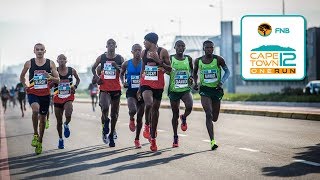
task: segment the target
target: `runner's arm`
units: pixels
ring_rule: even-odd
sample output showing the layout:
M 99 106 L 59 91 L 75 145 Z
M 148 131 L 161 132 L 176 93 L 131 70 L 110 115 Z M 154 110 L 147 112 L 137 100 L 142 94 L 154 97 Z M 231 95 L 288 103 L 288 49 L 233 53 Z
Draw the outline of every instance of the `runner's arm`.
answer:
M 218 84 L 221 86 L 223 85 L 230 75 L 230 72 L 223 58 L 222 57 L 218 57 L 219 63 L 219 64 L 222 68 L 224 70 L 224 74 L 222 78 L 221 79 L 220 83 Z
M 101 56 L 99 56 L 96 60 L 91 69 L 92 73 L 94 77 L 94 79 L 96 79 L 97 81 L 98 76 L 96 70 L 98 65 L 100 64 L 101 60 Z
M 199 58 L 198 58 L 195 60 L 193 72 L 194 84 L 194 89 L 196 89 L 197 91 L 198 87 L 198 74 L 199 64 L 198 66 L 199 62 Z
M 170 63 L 168 51 L 166 49 L 162 49 L 160 53 L 161 59 L 163 63 L 161 64 L 164 69 L 169 72 L 173 71 L 172 70 L 171 63 Z
M 49 75 L 48 80 L 52 80 L 54 83 L 59 84 L 60 80 L 58 71 L 57 70 L 56 66 L 54 62 L 50 60 L 50 66 L 52 74 L 52 75 L 53 76 Z
M 76 80 L 76 81 L 75 85 L 74 85 L 77 90 L 77 88 L 80 82 L 80 79 L 78 74 L 76 70 L 72 68 L 72 73 Z
M 126 79 L 124 79 L 127 67 L 128 63 L 128 61 L 124 61 L 126 62 L 123 62 L 121 66 L 120 77 L 121 83 L 124 84 L 125 83 L 124 80 Z
M 30 60 L 28 61 L 24 64 L 24 67 L 21 72 L 20 77 L 20 82 L 24 85 L 22 86 L 27 87 L 26 82 L 25 76 L 27 72 L 31 66 L 31 61 Z

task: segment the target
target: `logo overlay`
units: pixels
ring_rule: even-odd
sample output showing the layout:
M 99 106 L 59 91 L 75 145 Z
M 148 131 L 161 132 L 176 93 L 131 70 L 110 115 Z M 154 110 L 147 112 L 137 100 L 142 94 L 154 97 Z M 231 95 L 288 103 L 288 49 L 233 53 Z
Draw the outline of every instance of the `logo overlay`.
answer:
M 306 29 L 305 24 L 305 20 L 302 16 L 294 15 L 251 15 L 242 17 L 241 22 L 241 71 L 242 77 L 246 80 L 300 80 L 304 78 L 306 66 L 305 62 L 306 56 L 305 48 L 306 44 L 305 33 Z

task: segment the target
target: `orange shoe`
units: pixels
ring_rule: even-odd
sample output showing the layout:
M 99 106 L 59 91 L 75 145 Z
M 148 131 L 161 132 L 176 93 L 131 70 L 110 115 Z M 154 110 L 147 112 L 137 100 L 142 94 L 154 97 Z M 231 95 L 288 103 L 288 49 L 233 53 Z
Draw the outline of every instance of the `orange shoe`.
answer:
M 155 138 L 151 138 L 150 142 L 151 140 L 150 144 L 151 142 L 150 150 L 155 152 L 156 151 L 157 151 L 156 139 Z
M 133 132 L 134 132 L 136 128 L 134 118 L 131 120 L 130 119 L 129 125 L 129 129 Z
M 186 118 L 183 118 L 183 115 L 180 115 L 180 118 L 182 122 L 181 125 L 181 129 L 182 131 L 186 131 L 187 129 L 187 127 Z
M 137 138 L 134 142 L 135 146 L 136 149 L 141 148 L 141 145 L 139 140 Z
M 174 139 L 172 147 L 174 148 L 179 147 L 178 140 L 178 136 L 174 136 Z
M 149 139 L 150 135 L 150 125 L 146 125 L 145 123 L 143 134 L 144 138 Z

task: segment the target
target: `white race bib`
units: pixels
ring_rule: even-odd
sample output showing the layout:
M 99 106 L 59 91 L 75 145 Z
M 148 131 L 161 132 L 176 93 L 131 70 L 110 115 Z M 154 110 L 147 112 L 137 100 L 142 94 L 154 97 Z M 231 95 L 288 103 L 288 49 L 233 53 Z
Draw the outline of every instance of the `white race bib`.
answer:
M 217 75 L 217 71 L 215 70 L 203 70 L 204 79 L 204 83 L 213 83 L 217 81 L 218 80 Z
M 34 80 L 34 89 L 44 89 L 48 87 L 47 78 L 45 76 L 45 72 L 47 71 L 43 70 L 35 70 L 34 73 L 33 82 Z
M 103 71 L 104 73 L 104 79 L 116 79 L 116 70 L 114 66 L 111 65 L 113 64 L 106 62 L 104 65 Z
M 66 98 L 70 96 L 71 94 L 71 89 L 70 82 L 68 81 L 62 81 L 61 83 L 61 80 L 58 86 L 58 97 L 61 98 Z
M 158 79 L 158 66 L 152 66 L 146 65 L 145 68 L 145 73 L 144 71 L 145 75 L 145 80 L 157 81 Z
M 184 88 L 188 87 L 188 76 L 187 71 L 176 71 L 175 78 L 174 76 L 175 88 L 179 89 L 177 88 Z
M 139 88 L 140 86 L 140 75 L 131 75 L 131 88 Z

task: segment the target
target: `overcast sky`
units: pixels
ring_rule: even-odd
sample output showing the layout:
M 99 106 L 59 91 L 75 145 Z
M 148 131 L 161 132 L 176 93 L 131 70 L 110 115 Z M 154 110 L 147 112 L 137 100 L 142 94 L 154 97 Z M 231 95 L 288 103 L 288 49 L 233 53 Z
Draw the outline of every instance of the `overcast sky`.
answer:
M 105 51 L 105 46 L 107 39 L 114 38 L 118 45 L 117 52 L 127 58 L 131 57 L 130 50 L 133 43 L 143 43 L 143 37 L 147 32 L 154 31 L 160 35 L 159 45 L 170 48 L 174 35 L 178 35 L 181 28 L 181 35 L 216 35 L 220 33 L 221 8 L 224 21 L 233 21 L 234 34 L 240 35 L 240 20 L 243 15 L 252 14 L 282 14 L 282 0 L 270 0 L 266 1 L 258 0 L 222 0 L 222 8 L 219 0 L 121 0 L 0 0 L 0 70 L 6 65 L 20 64 L 33 57 L 33 47 L 35 43 L 40 42 L 44 43 L 47 50 L 46 57 L 55 61 L 59 54 L 63 53 L 68 57 L 69 65 L 76 67 L 82 72 L 87 66 L 92 65 L 96 58 Z M 320 0 L 285 0 L 285 14 L 300 14 L 306 18 L 308 27 L 320 26 Z

